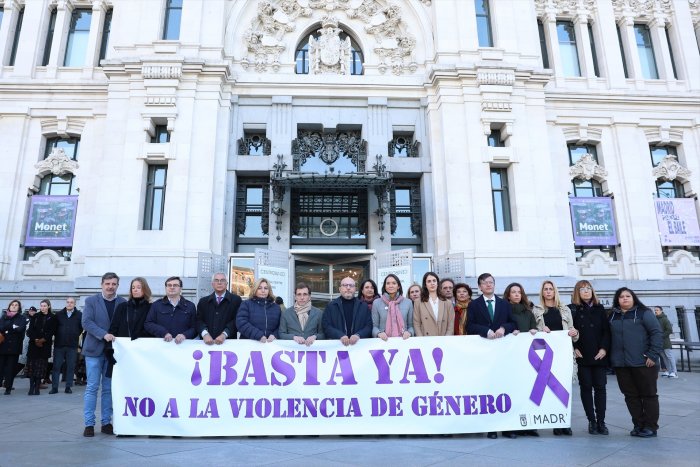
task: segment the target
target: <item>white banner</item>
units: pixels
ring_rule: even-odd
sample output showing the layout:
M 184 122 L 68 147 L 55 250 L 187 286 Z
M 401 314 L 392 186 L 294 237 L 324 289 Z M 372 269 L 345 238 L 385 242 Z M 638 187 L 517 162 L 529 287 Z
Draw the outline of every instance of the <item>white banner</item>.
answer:
M 525 429 L 569 427 L 571 422 L 572 343 L 565 331 L 532 335 L 528 333 L 492 340 L 471 336 L 392 338 L 385 342 L 378 339 L 363 339 L 353 346 L 344 347 L 337 341 L 318 341 L 310 347 L 279 340 L 264 345 L 256 341 L 230 340 L 219 346 L 207 346 L 201 341 L 188 340 L 179 345 L 154 338 L 130 339 L 118 338 L 114 344 L 116 361 L 112 383 L 115 433 L 128 435 L 208 436 L 465 433 Z

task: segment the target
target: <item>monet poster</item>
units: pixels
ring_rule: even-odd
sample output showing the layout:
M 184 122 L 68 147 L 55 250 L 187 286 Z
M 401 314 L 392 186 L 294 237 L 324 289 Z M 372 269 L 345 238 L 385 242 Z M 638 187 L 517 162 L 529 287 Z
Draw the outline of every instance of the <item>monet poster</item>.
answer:
M 78 196 L 48 196 L 36 195 L 31 197 L 25 242 L 25 246 L 30 247 L 42 246 L 53 247 L 69 247 L 73 245 Z

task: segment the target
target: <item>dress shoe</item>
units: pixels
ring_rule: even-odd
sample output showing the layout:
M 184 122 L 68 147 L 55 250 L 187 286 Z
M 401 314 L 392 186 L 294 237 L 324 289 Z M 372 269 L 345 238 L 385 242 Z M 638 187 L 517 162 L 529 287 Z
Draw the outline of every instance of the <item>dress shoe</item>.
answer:
M 639 430 L 635 436 L 645 438 L 657 437 L 657 432 L 656 430 L 652 430 L 648 428 L 644 428 L 640 430 Z
M 556 436 L 560 436 L 562 434 L 561 429 L 556 428 L 554 429 L 553 430 L 553 434 Z
M 511 432 L 503 432 L 502 435 L 507 438 L 512 439 L 518 438 L 517 437 L 517 435 L 515 433 Z
M 538 437 L 540 436 L 538 430 L 534 429 L 530 430 L 527 430 L 526 433 L 529 436 Z
M 112 424 L 106 424 L 101 426 L 101 433 L 109 435 L 114 435 L 113 427 Z
M 564 435 L 568 436 L 572 436 L 572 432 L 571 428 L 562 428 L 561 430 L 561 434 Z
M 66 387 L 64 392 L 67 394 L 72 394 L 72 389 L 70 387 Z
M 495 432 L 488 432 L 487 434 L 487 438 L 490 439 L 497 439 L 498 437 L 497 433 Z
M 639 432 L 642 428 L 636 425 L 635 424 L 633 428 L 630 432 L 630 436 L 637 436 Z
M 4 395 L 11 395 L 11 389 L 6 389 L 4 393 Z
M 598 434 L 605 435 L 609 435 L 609 431 L 605 423 L 603 422 L 598 422 L 597 425 L 597 430 Z
M 589 434 L 594 435 L 598 434 L 598 427 L 597 423 L 593 420 L 589 420 L 588 430 Z
M 86 426 L 84 430 L 83 435 L 85 437 L 94 437 L 94 427 L 92 426 Z
M 58 393 L 58 389 L 56 388 L 52 388 L 49 392 L 49 394 L 56 394 Z

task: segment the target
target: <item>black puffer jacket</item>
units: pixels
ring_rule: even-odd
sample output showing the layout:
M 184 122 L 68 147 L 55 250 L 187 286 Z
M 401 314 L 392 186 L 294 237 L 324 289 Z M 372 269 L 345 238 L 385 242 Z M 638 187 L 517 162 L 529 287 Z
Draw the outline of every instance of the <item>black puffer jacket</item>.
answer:
M 16 313 L 12 318 L 5 314 L 0 319 L 0 331 L 6 339 L 0 345 L 0 355 L 19 355 L 22 353 L 24 336 L 26 329 L 27 322 L 25 317 L 19 313 Z
M 640 367 L 645 366 L 646 358 L 650 358 L 658 365 L 662 351 L 662 334 L 660 326 L 653 311 L 645 307 L 635 307 L 624 313 L 618 309 L 614 309 L 609 319 L 612 339 L 611 344 L 610 358 L 611 366 L 616 367 Z

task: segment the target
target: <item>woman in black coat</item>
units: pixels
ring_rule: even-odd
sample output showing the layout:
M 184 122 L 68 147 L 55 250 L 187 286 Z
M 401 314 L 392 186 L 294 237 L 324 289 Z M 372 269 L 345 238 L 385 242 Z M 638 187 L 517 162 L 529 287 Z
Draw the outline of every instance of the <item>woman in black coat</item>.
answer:
M 137 277 L 131 281 L 129 298 L 127 302 L 120 303 L 116 308 L 109 330 L 109 333 L 117 337 L 128 337 L 132 340 L 142 337 L 152 337 L 144 328 L 144 323 L 151 305 L 152 292 L 145 278 Z
M 30 320 L 27 336 L 30 338 L 29 342 L 27 358 L 27 373 L 30 380 L 30 384 L 29 395 L 40 395 L 39 391 L 42 379 L 46 373 L 48 366 L 48 360 L 51 356 L 52 346 L 52 342 L 56 329 L 57 321 L 51 310 L 51 304 L 49 300 L 45 299 L 40 302 L 40 312 L 35 314 Z
M 12 300 L 0 319 L 0 333 L 4 339 L 0 346 L 0 379 L 4 384 L 5 390 L 4 395 L 10 395 L 13 387 L 15 372 L 15 368 L 18 362 L 19 357 L 22 352 L 24 335 L 26 328 L 26 318 L 21 314 L 22 306 L 20 300 Z
M 609 431 L 605 423 L 606 401 L 607 365 L 611 339 L 609 325 L 604 307 L 599 302 L 591 283 L 585 280 L 576 282 L 572 295 L 572 302 L 569 306 L 573 318 L 574 328 L 579 330 L 579 339 L 574 344 L 574 349 L 577 365 L 581 399 L 583 407 L 589 422 L 588 430 L 589 434 L 609 435 Z

